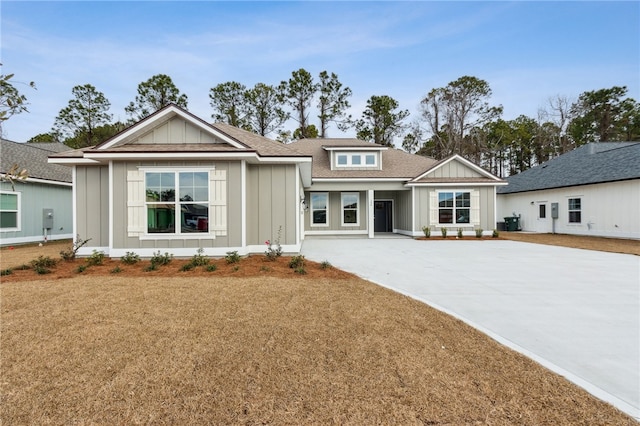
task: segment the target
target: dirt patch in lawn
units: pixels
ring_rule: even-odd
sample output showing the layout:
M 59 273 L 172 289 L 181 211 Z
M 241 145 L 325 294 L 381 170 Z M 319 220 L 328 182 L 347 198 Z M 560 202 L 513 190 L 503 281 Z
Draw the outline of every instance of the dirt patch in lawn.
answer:
M 589 236 L 558 234 L 546 234 L 513 232 L 500 232 L 500 237 L 506 239 L 517 241 L 560 246 L 583 249 L 636 255 L 640 256 L 640 240 L 610 238 Z
M 164 272 L 144 275 L 114 274 L 2 283 L 0 335 L 1 358 L 0 415 L 3 424 L 411 424 L 633 425 L 634 420 L 527 358 L 504 347 L 469 326 L 422 303 L 354 277 L 344 279 L 300 277 L 292 280 L 273 277 L 168 276 Z

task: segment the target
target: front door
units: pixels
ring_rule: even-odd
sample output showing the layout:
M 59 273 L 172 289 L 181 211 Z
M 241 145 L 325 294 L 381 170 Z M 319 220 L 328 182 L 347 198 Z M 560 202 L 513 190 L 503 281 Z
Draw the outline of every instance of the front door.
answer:
M 392 201 L 388 200 L 376 200 L 374 203 L 375 208 L 374 211 L 374 232 L 393 232 L 392 215 Z
M 550 216 L 550 212 L 548 208 L 547 202 L 537 202 L 535 204 L 537 220 L 536 221 L 536 227 L 535 231 L 541 233 L 546 233 L 551 232 L 550 226 L 550 222 L 549 218 Z

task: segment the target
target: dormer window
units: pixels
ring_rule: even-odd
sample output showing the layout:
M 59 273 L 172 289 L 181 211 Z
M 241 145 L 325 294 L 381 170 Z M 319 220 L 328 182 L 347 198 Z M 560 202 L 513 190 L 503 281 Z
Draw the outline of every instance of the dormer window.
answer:
M 331 168 L 333 170 L 382 170 L 382 153 L 389 148 L 373 144 L 362 144 L 351 146 L 323 146 L 323 149 L 328 152 Z
M 354 167 L 355 168 L 378 168 L 378 158 L 380 154 L 377 152 L 375 153 L 337 153 L 335 157 L 335 168 L 341 168 L 343 167 L 348 168 Z

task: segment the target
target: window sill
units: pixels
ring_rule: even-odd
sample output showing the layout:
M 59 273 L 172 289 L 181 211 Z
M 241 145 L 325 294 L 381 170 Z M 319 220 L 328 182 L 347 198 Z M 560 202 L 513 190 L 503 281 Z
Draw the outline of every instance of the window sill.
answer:
M 160 233 L 156 234 L 145 234 L 140 236 L 138 240 L 188 240 L 211 239 L 215 239 L 216 237 L 214 233 L 208 232 L 210 233 L 184 234 L 164 234 Z

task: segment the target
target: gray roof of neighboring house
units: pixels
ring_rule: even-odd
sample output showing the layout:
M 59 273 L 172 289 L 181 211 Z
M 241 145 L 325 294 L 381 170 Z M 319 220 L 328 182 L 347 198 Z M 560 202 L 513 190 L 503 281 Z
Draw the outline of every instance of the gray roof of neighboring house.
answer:
M 1 156 L 0 173 L 6 173 L 15 164 L 27 170 L 29 178 L 34 178 L 46 180 L 72 183 L 72 173 L 71 168 L 61 165 L 48 163 L 48 157 L 54 154 L 70 150 L 72 148 L 60 143 L 19 143 L 1 139 L 0 152 Z
M 498 188 L 498 193 L 504 194 L 548 189 L 601 183 L 634 179 L 640 179 L 640 142 L 602 142 L 600 143 L 589 143 L 523 172 L 506 178 L 508 186 Z
M 382 151 L 382 170 L 331 170 L 328 152 L 324 148 L 329 147 L 364 148 L 371 147 L 384 148 L 383 146 L 355 139 L 338 138 L 340 139 L 303 139 L 287 145 L 300 153 L 313 156 L 312 178 L 402 178 L 411 179 L 423 173 L 437 162 L 433 158 L 408 153 L 399 149 L 389 148 Z

